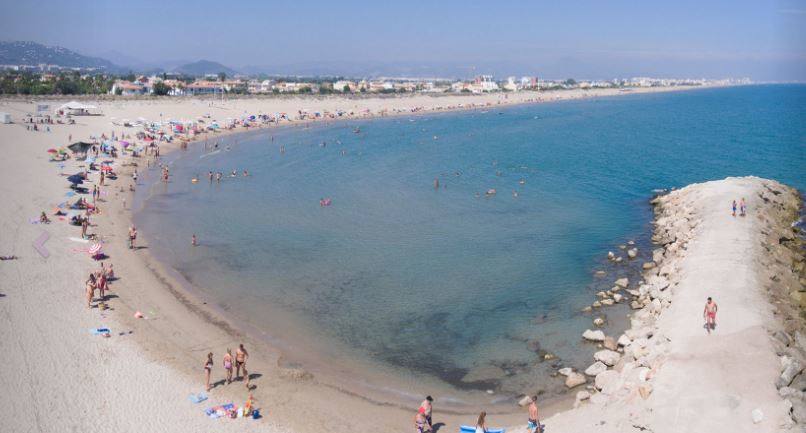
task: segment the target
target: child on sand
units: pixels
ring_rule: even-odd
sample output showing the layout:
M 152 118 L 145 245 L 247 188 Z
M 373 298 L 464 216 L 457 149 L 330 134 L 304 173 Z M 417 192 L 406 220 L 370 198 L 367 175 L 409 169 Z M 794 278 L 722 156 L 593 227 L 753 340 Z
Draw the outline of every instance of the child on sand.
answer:
M 737 204 L 735 200 L 733 200 L 732 205 L 732 216 L 736 217 Z

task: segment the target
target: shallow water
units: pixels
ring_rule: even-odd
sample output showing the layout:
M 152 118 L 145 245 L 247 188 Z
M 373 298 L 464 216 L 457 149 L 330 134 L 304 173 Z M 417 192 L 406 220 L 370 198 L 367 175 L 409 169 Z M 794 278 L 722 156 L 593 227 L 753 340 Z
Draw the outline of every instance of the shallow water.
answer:
M 221 140 L 221 152 L 209 154 L 199 146 L 171 157 L 172 183 L 152 185 L 135 219 L 155 252 L 222 307 L 281 340 L 290 327 L 307 338 L 305 345 L 323 345 L 355 359 L 368 359 L 401 374 L 437 378 L 453 384 L 513 393 L 537 387 L 549 391 L 561 389 L 561 381 L 545 377 L 551 363 L 540 363 L 526 342 L 536 339 L 564 365 L 587 366 L 591 350 L 578 337 L 591 323 L 591 316 L 578 313 L 601 287 L 610 287 L 618 274 L 636 275 L 631 267 L 607 268 L 609 275 L 600 281 L 592 277 L 593 269 L 606 268 L 605 253 L 632 238 L 644 257 L 652 251 L 648 241 L 652 213 L 648 203 L 653 190 L 730 176 L 751 175 L 773 178 L 802 189 L 806 170 L 806 86 L 756 86 L 561 102 L 459 113 L 382 119 L 303 128 L 285 128 Z M 490 379 L 469 384 L 461 379 L 476 366 L 502 366 Z M 229 172 L 235 168 L 239 176 L 208 183 L 207 170 Z M 606 310 L 617 328 L 627 312 Z M 193 232 L 200 238 L 200 247 L 189 247 Z M 332 206 L 320 207 L 321 198 L 332 198 Z M 189 181 L 196 173 L 203 179 L 196 185 Z

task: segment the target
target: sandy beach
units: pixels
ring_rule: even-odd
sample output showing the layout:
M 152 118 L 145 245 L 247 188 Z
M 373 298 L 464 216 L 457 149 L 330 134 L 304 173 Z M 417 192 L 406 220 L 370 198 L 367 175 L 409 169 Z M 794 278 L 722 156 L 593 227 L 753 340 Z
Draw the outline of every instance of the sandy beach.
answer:
M 130 223 L 130 167 L 114 164 L 120 177 L 104 188 L 89 231 L 104 241 L 104 251 L 120 279 L 112 282 L 108 311 L 87 310 L 83 295 L 86 276 L 100 265 L 86 254 L 87 243 L 70 239 L 79 237 L 79 229 L 51 215 L 50 225 L 30 222 L 66 199 L 67 185 L 62 175 L 78 172 L 83 162 L 68 160 L 63 170 L 48 160 L 47 149 L 115 131 L 133 135 L 138 129 L 114 125 L 124 119 L 156 121 L 171 119 L 238 118 L 244 114 L 309 111 L 352 112 L 347 119 L 489 107 L 499 105 L 618 95 L 618 90 L 575 91 L 432 97 L 423 95 L 400 98 L 293 98 L 218 100 L 184 99 L 133 100 L 115 99 L 95 102 L 104 116 L 77 117 L 74 125 L 49 125 L 51 132 L 28 132 L 24 123 L 0 125 L 0 178 L 7 205 L 0 210 L 0 255 L 19 258 L 0 263 L 0 303 L 5 324 L 0 329 L 0 347 L 6 367 L 0 375 L 4 391 L 0 410 L 10 431 L 243 431 L 294 432 L 407 431 L 416 407 L 393 401 L 381 401 L 322 383 L 303 370 L 282 367 L 281 351 L 253 341 L 172 280 L 170 271 L 148 256 L 148 248 L 128 250 L 126 233 Z M 549 431 L 728 431 L 779 431 L 793 426 L 790 408 L 803 406 L 802 396 L 775 388 L 785 364 L 800 355 L 799 321 L 785 320 L 798 312 L 785 307 L 793 297 L 782 286 L 796 291 L 802 280 L 769 277 L 792 274 L 792 260 L 803 258 L 771 240 L 792 237 L 790 225 L 799 206 L 797 192 L 775 182 L 754 178 L 734 178 L 687 187 L 657 199 L 656 241 L 663 246 L 642 284 L 635 285 L 633 325 L 614 351 L 619 357 L 607 373 L 573 389 L 570 402 L 543 409 Z M 187 395 L 203 391 L 203 366 L 206 353 L 215 353 L 214 383 L 224 378 L 219 359 L 227 348 L 235 349 L 242 342 L 250 350 L 249 369 L 255 389 L 247 391 L 242 382 L 215 385 L 206 402 L 191 404 Z M 241 407 L 251 391 L 263 416 L 258 420 L 211 420 L 203 414 L 206 407 L 232 402 Z M 712 295 L 720 305 L 719 326 L 709 337 L 701 325 L 702 303 Z M 511 413 L 490 415 L 495 425 L 511 425 L 508 431 L 523 431 L 526 411 L 514 406 Z M 0 110 L 11 113 L 17 122 L 36 109 L 32 101 L 1 100 Z M 472 415 L 439 413 L 440 431 L 456 431 L 459 425 L 473 423 Z M 737 220 L 727 211 L 731 200 L 746 196 L 749 216 Z M 586 385 L 588 395 L 578 394 L 577 409 L 561 412 Z M 109 327 L 109 338 L 91 334 L 91 328 Z M 676 90 L 654 87 L 629 93 Z M 764 417 L 756 424 L 751 413 L 758 409 Z M 778 330 L 790 339 L 772 338 Z M 96 172 L 84 186 L 98 182 Z M 140 310 L 146 318 L 133 317 Z

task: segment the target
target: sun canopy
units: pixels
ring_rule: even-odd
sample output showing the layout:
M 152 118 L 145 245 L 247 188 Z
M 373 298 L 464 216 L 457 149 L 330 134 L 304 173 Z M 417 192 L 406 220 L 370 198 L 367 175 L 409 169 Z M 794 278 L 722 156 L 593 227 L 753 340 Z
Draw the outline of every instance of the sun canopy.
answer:
M 57 109 L 58 111 L 73 110 L 84 110 L 84 111 L 97 109 L 97 107 L 92 105 L 84 104 L 80 103 L 76 101 L 72 101 L 62 105 Z
M 93 145 L 92 143 L 82 142 L 77 142 L 67 146 L 69 149 L 75 153 L 86 153 L 88 149 L 92 147 Z

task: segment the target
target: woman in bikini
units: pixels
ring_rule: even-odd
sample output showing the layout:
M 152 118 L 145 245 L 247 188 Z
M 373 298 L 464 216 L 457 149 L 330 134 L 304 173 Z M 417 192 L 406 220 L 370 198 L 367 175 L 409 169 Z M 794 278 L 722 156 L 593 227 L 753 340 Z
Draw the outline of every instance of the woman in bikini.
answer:
M 211 390 L 210 381 L 211 371 L 214 363 L 213 360 L 213 354 L 211 351 L 209 354 L 208 352 L 206 363 L 205 361 L 204 367 L 206 378 L 206 389 L 208 392 Z
M 242 343 L 241 343 L 236 351 L 235 363 L 236 367 L 236 380 L 240 375 L 240 370 L 243 369 L 243 375 L 245 378 L 246 383 L 246 387 L 249 388 L 249 377 L 248 372 L 246 368 L 245 363 L 248 357 L 248 353 L 244 347 Z
M 232 372 L 233 368 L 232 359 L 231 349 L 228 348 L 223 358 L 223 366 L 226 372 L 227 378 L 227 384 L 230 384 L 232 381 Z
M 88 309 L 91 308 L 91 303 L 94 296 L 96 285 L 96 280 L 94 274 L 90 274 L 89 278 L 86 282 L 86 291 L 87 305 Z

